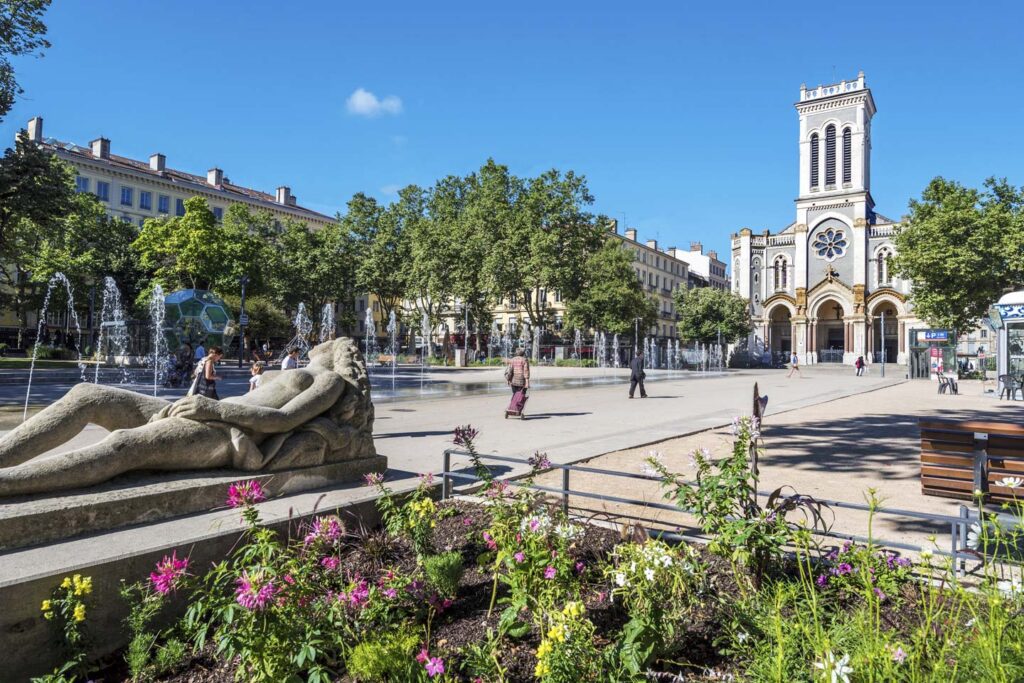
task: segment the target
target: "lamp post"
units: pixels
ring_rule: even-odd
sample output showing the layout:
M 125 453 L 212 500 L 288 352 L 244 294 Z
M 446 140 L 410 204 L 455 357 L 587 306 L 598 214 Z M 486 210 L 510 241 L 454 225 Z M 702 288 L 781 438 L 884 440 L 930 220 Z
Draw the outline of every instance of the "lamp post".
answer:
M 239 369 L 243 367 L 245 338 L 245 332 L 248 320 L 245 310 L 245 305 L 246 287 L 249 281 L 248 275 L 243 275 L 239 280 L 241 287 L 239 322 L 239 338 L 238 365 Z

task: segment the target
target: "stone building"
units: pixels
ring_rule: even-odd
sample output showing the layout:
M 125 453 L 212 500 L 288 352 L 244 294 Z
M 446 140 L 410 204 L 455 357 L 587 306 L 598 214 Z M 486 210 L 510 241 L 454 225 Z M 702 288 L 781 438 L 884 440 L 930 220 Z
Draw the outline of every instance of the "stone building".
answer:
M 796 108 L 799 119 L 799 184 L 794 222 L 779 231 L 757 233 L 745 227 L 732 237 L 732 289 L 750 301 L 754 326 L 748 346 L 754 353 L 772 352 L 786 356 L 794 350 L 805 364 L 827 362 L 851 364 L 861 355 L 869 362 L 908 363 L 915 348 L 921 353 L 928 335 L 917 333 L 925 326 L 915 317 L 908 299 L 911 284 L 895 276 L 889 264 L 895 252 L 891 241 L 898 224 L 875 210 L 870 181 L 871 123 L 877 108 L 862 71 L 856 79 L 810 89 L 802 85 Z

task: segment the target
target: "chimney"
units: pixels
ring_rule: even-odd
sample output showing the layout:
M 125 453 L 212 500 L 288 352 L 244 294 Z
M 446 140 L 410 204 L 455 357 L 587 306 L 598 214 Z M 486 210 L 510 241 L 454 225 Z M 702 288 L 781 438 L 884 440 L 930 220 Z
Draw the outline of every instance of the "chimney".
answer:
M 165 155 L 158 153 L 150 155 L 149 164 L 151 170 L 162 172 L 165 170 L 166 163 L 166 159 Z
M 288 205 L 290 196 L 291 195 L 290 188 L 286 186 L 279 186 L 276 191 L 276 197 L 275 199 L 276 203 L 283 205 Z
M 108 160 L 110 152 L 110 140 L 102 137 L 100 137 L 90 142 L 91 151 L 94 157 Z
M 215 167 L 208 170 L 207 177 L 207 183 L 212 186 L 217 187 L 223 184 L 223 170 Z
M 714 260 L 718 260 L 717 251 L 713 250 L 709 250 L 708 255 L 710 259 Z
M 629 228 L 625 230 L 625 237 L 633 242 L 637 241 L 637 230 L 634 228 Z
M 657 250 L 658 247 L 657 240 L 652 239 L 648 239 L 646 243 L 647 246 L 652 249 Z
M 27 134 L 30 141 L 37 143 L 41 143 L 43 140 L 43 121 L 42 117 L 36 116 L 29 120 L 27 127 Z
M 609 231 L 614 234 L 618 234 L 618 221 L 615 219 L 609 219 L 608 225 L 609 227 Z
M 296 206 L 297 200 L 296 196 L 294 195 L 289 195 L 287 201 L 287 205 L 292 207 Z
M 702 242 L 690 242 L 690 251 L 693 252 L 703 253 Z

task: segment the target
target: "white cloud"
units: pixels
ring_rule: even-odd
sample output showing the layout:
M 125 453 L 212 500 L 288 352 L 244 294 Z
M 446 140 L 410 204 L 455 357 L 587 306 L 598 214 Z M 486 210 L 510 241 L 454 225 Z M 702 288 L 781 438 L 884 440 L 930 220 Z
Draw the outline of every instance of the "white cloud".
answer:
M 391 184 L 381 187 L 380 190 L 381 194 L 389 196 L 397 196 L 401 188 L 401 186 L 397 184 Z
M 386 114 L 396 115 L 402 112 L 402 101 L 398 96 L 390 95 L 379 99 L 375 94 L 363 88 L 358 88 L 346 99 L 346 109 L 351 114 L 371 118 Z

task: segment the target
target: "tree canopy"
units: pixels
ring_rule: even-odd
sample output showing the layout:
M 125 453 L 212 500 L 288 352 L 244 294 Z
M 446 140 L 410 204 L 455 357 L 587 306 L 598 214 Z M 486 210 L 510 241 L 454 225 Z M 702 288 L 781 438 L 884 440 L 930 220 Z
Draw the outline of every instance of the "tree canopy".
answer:
M 579 294 L 567 302 L 566 322 L 570 327 L 599 330 L 609 333 L 625 334 L 633 332 L 638 318 L 640 329 L 648 329 L 656 323 L 658 311 L 657 302 L 645 293 L 633 267 L 634 254 L 614 238 L 606 238 L 602 248 L 589 256 L 582 271 L 582 280 Z
M 30 55 L 50 47 L 50 43 L 44 38 L 47 28 L 42 20 L 42 16 L 50 4 L 50 0 L 0 0 L 0 121 L 4 118 L 10 110 L 17 96 L 23 92 L 16 79 L 9 57 Z
M 913 281 L 912 299 L 916 314 L 933 325 L 967 331 L 976 326 L 991 304 L 997 300 L 1006 288 L 1024 288 L 1024 193 L 1004 180 L 987 179 L 982 190 L 966 187 L 957 182 L 937 177 L 925 188 L 920 199 L 910 201 L 910 213 L 893 240 L 897 251 L 893 266 L 898 274 Z
M 679 335 L 683 340 L 710 343 L 719 340 L 719 331 L 722 343 L 730 343 L 747 334 L 751 328 L 749 305 L 746 299 L 727 290 L 706 287 L 690 289 L 680 289 L 675 292 L 674 298 L 680 318 L 678 324 Z

